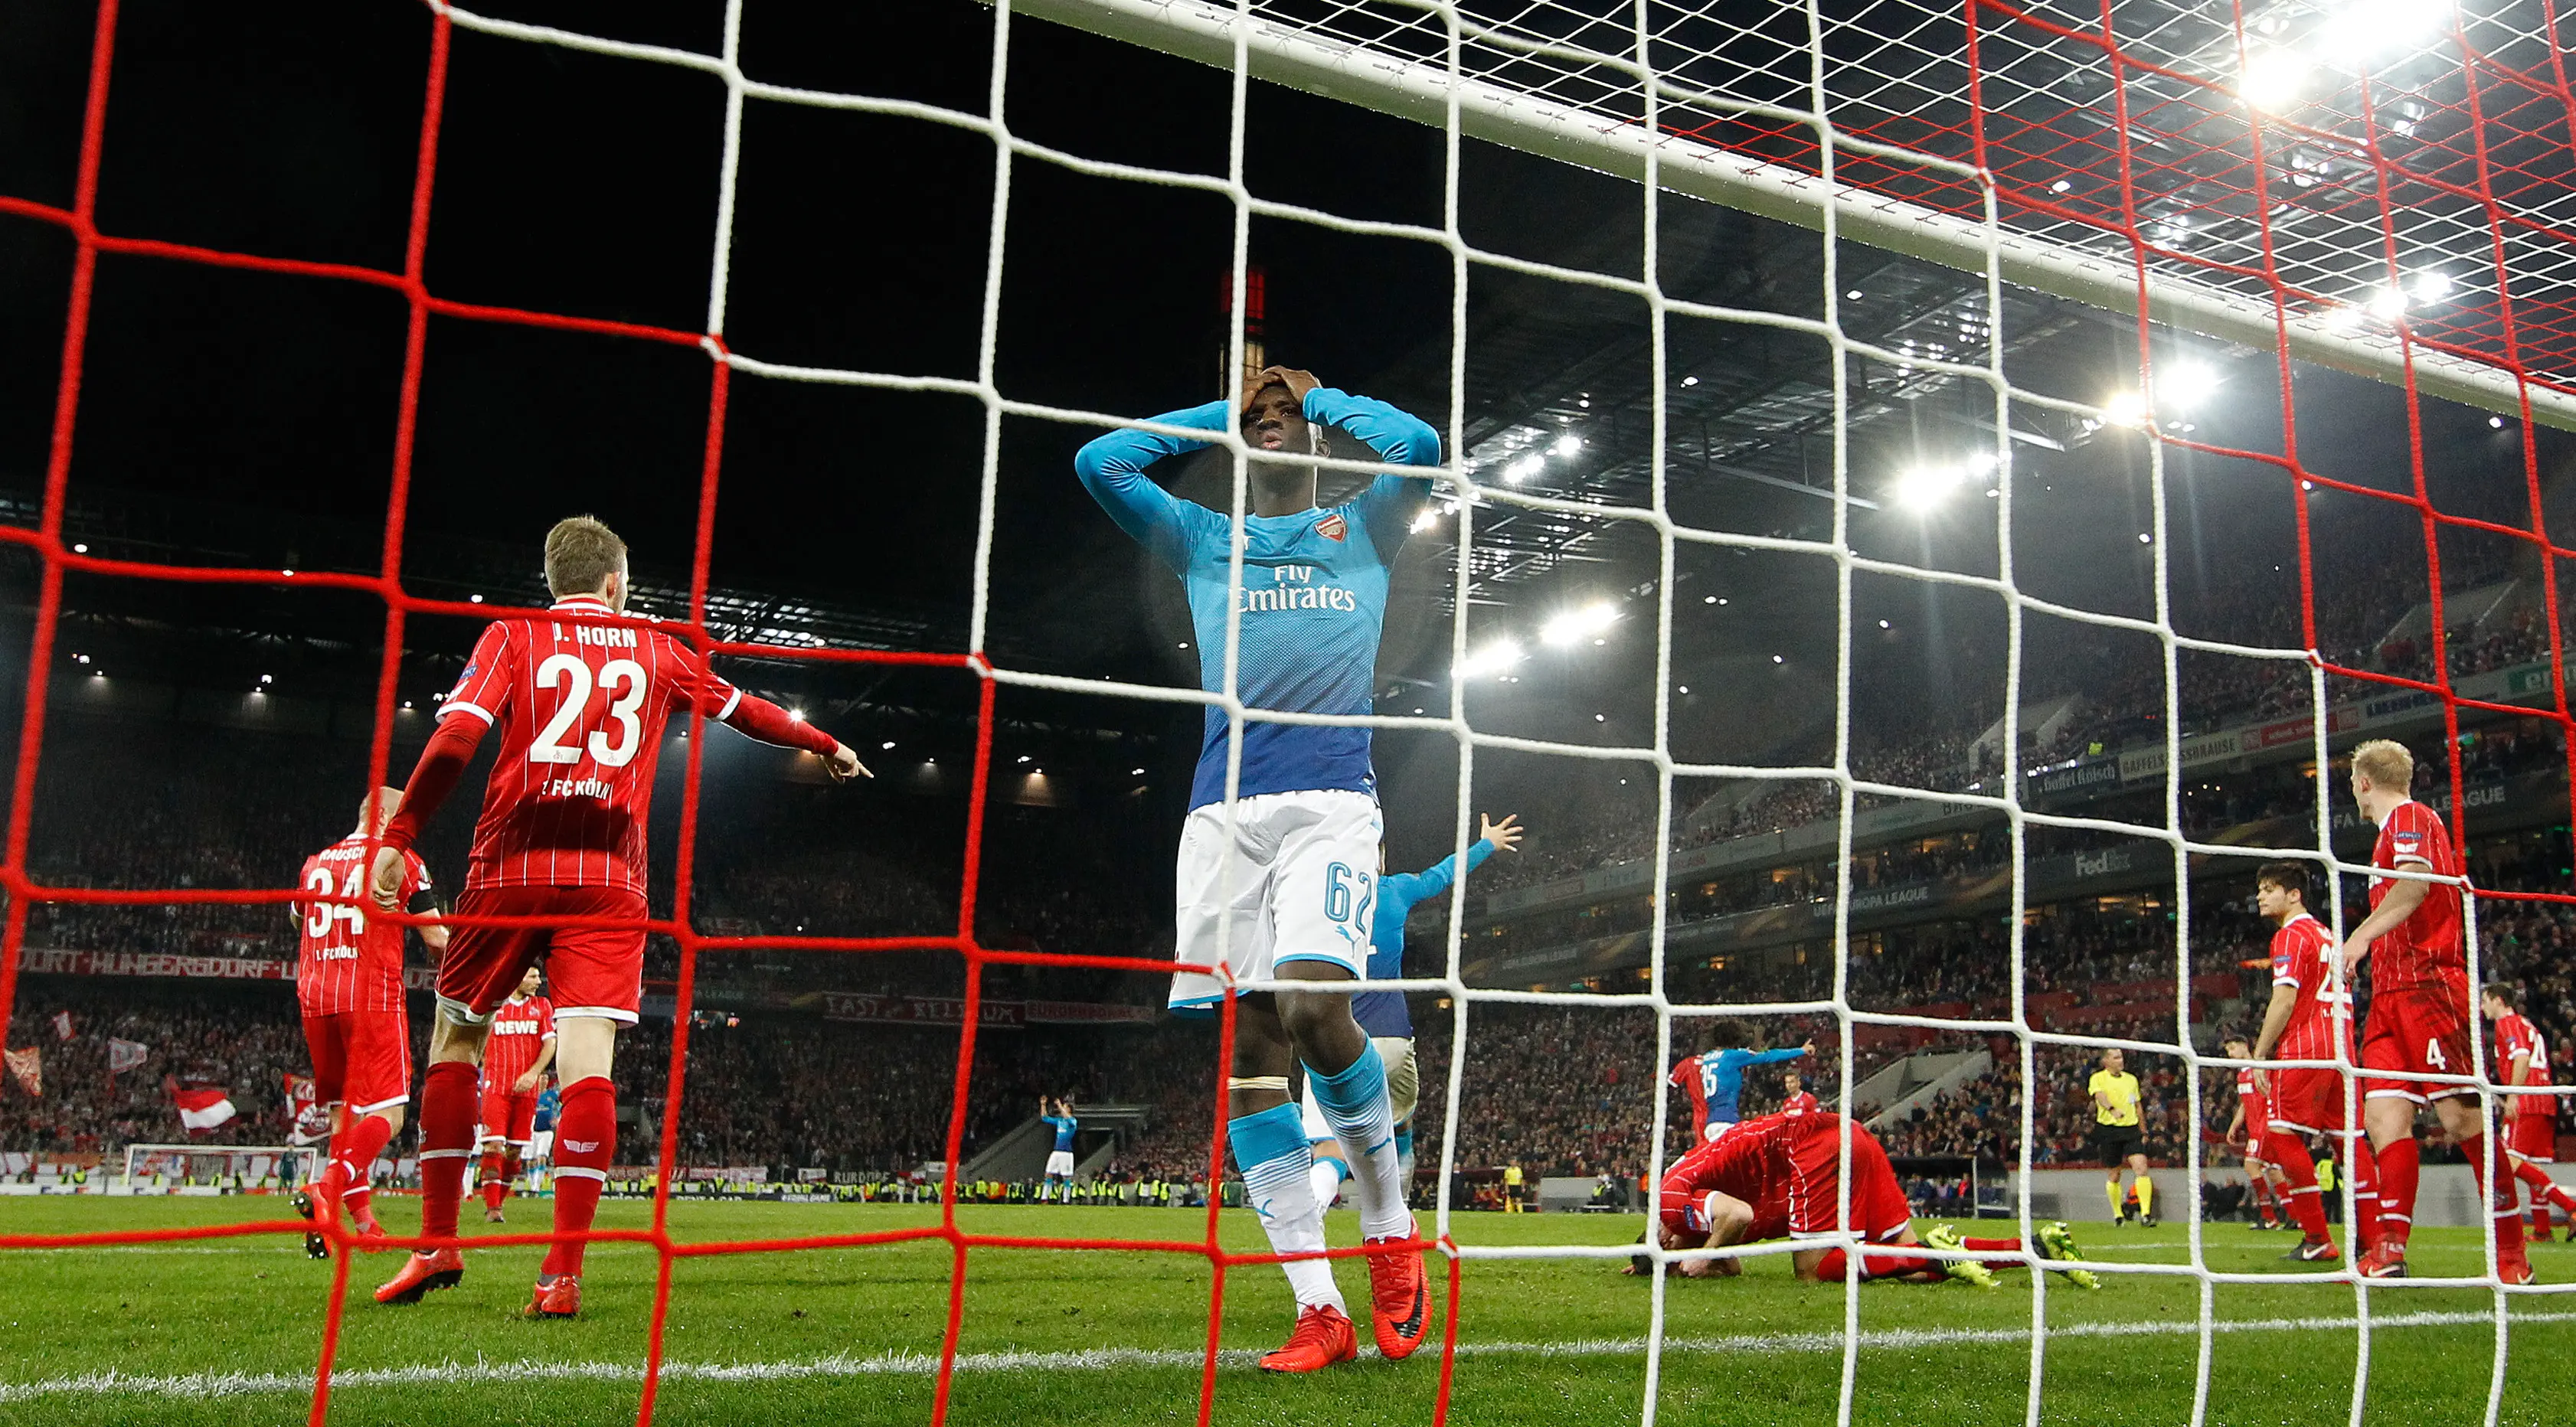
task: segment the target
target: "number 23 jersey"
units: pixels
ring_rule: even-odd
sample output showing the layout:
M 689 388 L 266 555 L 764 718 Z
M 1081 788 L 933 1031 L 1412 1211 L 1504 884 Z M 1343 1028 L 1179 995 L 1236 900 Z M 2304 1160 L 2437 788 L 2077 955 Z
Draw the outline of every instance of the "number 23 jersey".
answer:
M 693 708 L 713 720 L 730 714 L 742 695 L 675 638 L 645 626 L 595 622 L 612 613 L 600 599 L 580 595 L 555 602 L 553 616 L 496 620 L 484 632 L 439 717 L 480 717 L 498 733 L 495 763 L 475 832 L 465 887 L 594 886 L 645 892 L 649 807 L 666 720 Z

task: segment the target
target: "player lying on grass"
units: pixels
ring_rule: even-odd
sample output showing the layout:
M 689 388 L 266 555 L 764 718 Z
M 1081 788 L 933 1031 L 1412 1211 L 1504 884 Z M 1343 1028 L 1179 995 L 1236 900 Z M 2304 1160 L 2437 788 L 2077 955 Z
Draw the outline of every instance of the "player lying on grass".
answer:
M 1368 991 L 1353 996 L 1352 1014 L 1386 1065 L 1401 1187 L 1410 1190 L 1416 1167 L 1412 1128 L 1420 1087 L 1409 1004 L 1401 991 Z M 1405 935 L 1410 912 L 1419 903 L 1444 894 L 1460 876 L 1454 854 L 1420 873 L 1386 876 L 1383 848 L 1378 861 L 1380 875 L 1367 968 L 1369 980 L 1402 979 Z M 1330 1209 L 1351 1172 L 1336 1150 L 1338 1142 L 1309 1084 L 1302 1106 L 1309 1141 L 1317 1153 L 1313 1179 L 1319 1204 Z M 1479 839 L 1467 848 L 1466 867 L 1470 873 L 1496 851 L 1515 851 L 1523 832 L 1512 813 L 1497 822 L 1489 816 L 1480 819 Z
M 539 993 L 541 971 L 532 965 L 510 998 L 495 1012 L 482 1066 L 481 1157 L 477 1186 L 485 1205 L 485 1222 L 504 1223 L 502 1207 L 532 1145 L 537 1104 L 558 1044 L 551 1001 Z
M 1230 969 L 1232 975 L 1176 972 L 1169 1002 L 1177 1013 L 1211 1015 L 1239 981 L 1292 983 L 1297 989 L 1241 995 L 1228 1083 L 1228 1142 L 1274 1251 L 1310 1255 L 1326 1248 L 1309 1143 L 1287 1085 L 1292 1062 L 1301 1062 L 1350 1166 L 1366 1244 L 1396 1244 L 1417 1237 L 1399 1178 L 1387 1068 L 1336 984 L 1361 978 L 1367 965 L 1382 830 L 1368 727 L 1273 722 L 1247 716 L 1238 750 L 1227 710 L 1211 704 L 1177 860 L 1175 960 Z M 1239 599 L 1232 579 L 1238 525 L 1231 515 L 1175 497 L 1145 476 L 1146 467 L 1209 442 L 1123 429 L 1088 442 L 1074 462 L 1081 481 L 1119 526 L 1185 581 L 1207 693 L 1234 691 L 1249 710 L 1352 716 L 1370 713 L 1390 568 L 1433 484 L 1427 475 L 1380 474 L 1347 504 L 1318 509 L 1316 466 L 1256 456 L 1248 462 Z M 1157 416 L 1158 425 L 1235 432 L 1254 453 L 1325 455 L 1324 427 L 1341 426 L 1398 468 L 1437 465 L 1440 439 L 1427 424 L 1384 403 L 1322 386 L 1310 373 L 1271 367 L 1247 379 L 1239 398 Z M 1356 1334 L 1326 1259 L 1283 1262 L 1300 1313 L 1289 1343 L 1261 1360 L 1272 1371 L 1309 1372 L 1356 1356 Z M 1428 1290 L 1420 1251 L 1369 1254 L 1373 1328 L 1382 1355 L 1400 1359 L 1420 1344 L 1428 1319 Z
M 299 930 L 297 1000 L 314 1070 L 315 1100 L 330 1107 L 332 1132 L 321 1174 L 292 1200 L 298 1212 L 318 1224 L 330 1222 L 343 1207 L 359 1234 L 383 1233 L 370 1208 L 372 1166 L 404 1122 L 412 1068 L 402 967 L 405 926 L 386 918 L 372 918 L 366 845 L 401 804 L 401 791 L 384 787 L 366 801 L 355 831 L 305 861 L 298 883 L 304 890 L 345 900 L 289 904 Z M 396 899 L 417 914 L 432 909 L 429 875 L 417 856 L 400 863 Z M 418 933 L 434 953 L 447 946 L 448 928 L 424 923 Z M 315 1259 L 329 1256 L 328 1240 L 316 1233 L 306 1235 L 305 1251 Z
M 630 589 L 626 546 L 602 522 L 579 516 L 555 524 L 545 541 L 544 568 L 555 602 L 549 615 L 500 619 L 485 629 L 441 713 L 373 863 L 377 903 L 396 906 L 409 848 L 460 779 L 488 730 L 500 734 L 456 915 L 543 919 L 459 927 L 440 962 L 420 1134 L 422 1237 L 453 1239 L 472 1149 L 480 1065 L 495 1012 L 539 963 L 554 991 L 561 1103 L 553 1158 L 553 1240 L 525 1317 L 576 1315 L 586 1240 L 616 1147 L 613 1053 L 617 1028 L 637 1022 L 648 913 L 645 886 L 650 802 L 667 719 L 696 712 L 759 740 L 816 754 L 836 781 L 866 772 L 851 750 L 781 708 L 735 689 L 676 637 L 622 616 Z M 380 1304 L 407 1304 L 461 1279 L 465 1265 L 454 1246 L 419 1249 L 375 1295 Z
M 1655 1232 L 1667 1253 L 1837 1233 L 1845 1163 L 1841 1139 L 1846 1117 L 1822 1110 L 1747 1120 L 1694 1149 L 1675 1164 L 1662 1183 Z M 1953 1227 L 1938 1224 L 1918 1238 L 1909 1205 L 1882 1147 L 1864 1127 L 1852 1122 L 1850 1129 L 1850 1233 L 1871 1245 L 1860 1257 L 1861 1279 L 1961 1280 L 1989 1290 L 1997 1286 L 1994 1270 L 2029 1266 L 2021 1258 L 1947 1259 L 1905 1251 L 1925 1247 L 1957 1253 L 2024 1254 L 2021 1238 L 1962 1237 Z M 1803 1282 L 1845 1282 L 1850 1266 L 1844 1249 L 1820 1247 L 1792 1251 L 1795 1274 Z M 2037 1229 L 2039 1255 L 2054 1261 L 2080 1258 L 2067 1225 L 2055 1222 Z M 1685 1277 L 1736 1276 L 1742 1267 L 1735 1257 L 1685 1259 L 1674 1266 Z M 2056 1270 L 2084 1288 L 2099 1289 L 2099 1277 L 2086 1269 Z M 1640 1254 L 1624 1272 L 1651 1273 L 1652 1259 Z

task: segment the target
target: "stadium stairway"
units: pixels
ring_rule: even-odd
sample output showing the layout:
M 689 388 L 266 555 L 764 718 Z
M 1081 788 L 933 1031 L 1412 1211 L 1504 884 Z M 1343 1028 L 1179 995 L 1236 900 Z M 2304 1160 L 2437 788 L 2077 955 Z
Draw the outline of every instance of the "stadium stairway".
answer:
M 1993 1064 L 1992 1054 L 1980 1048 L 1972 1051 L 1923 1053 L 1904 1058 L 1864 1079 L 1853 1088 L 1853 1106 L 1866 1117 L 1865 1125 L 1874 1130 L 1910 1114 L 1916 1107 L 1929 1105 L 1936 1097 L 1985 1073 Z

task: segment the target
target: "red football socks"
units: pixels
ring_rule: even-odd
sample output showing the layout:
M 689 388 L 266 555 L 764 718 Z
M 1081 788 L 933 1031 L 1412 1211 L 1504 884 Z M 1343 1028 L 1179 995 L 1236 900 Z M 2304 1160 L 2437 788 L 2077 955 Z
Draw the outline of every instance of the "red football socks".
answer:
M 1977 1252 L 2019 1255 L 2024 1251 L 2023 1241 L 2018 1237 L 1989 1238 L 1963 1237 L 1963 1247 Z M 1983 1260 L 1984 1267 L 1996 1270 L 2018 1269 L 2029 1266 L 2023 1258 L 2015 1257 Z
M 614 1093 L 610 1079 L 593 1075 L 563 1087 L 556 1131 L 554 1163 L 554 1229 L 558 1234 L 586 1232 L 592 1227 L 607 1171 L 614 1157 L 616 1131 Z M 550 1249 L 541 1272 L 547 1276 L 581 1273 L 585 1243 L 579 1240 L 557 1240 Z
M 2355 1223 L 2353 1227 L 2356 1254 L 2365 1254 L 2379 1243 L 2381 1232 L 2378 1186 L 2379 1178 L 2378 1160 L 2365 1134 L 2353 1134 L 2344 1139 L 2347 1178 L 2352 1185 Z
M 497 1209 L 501 1202 L 502 1154 L 496 1150 L 486 1150 L 480 1157 L 476 1186 L 487 1209 Z
M 2520 1263 L 2527 1260 L 2521 1216 L 2512 1178 L 2497 1175 L 2490 1183 L 2488 1156 L 2490 1148 L 2488 1136 L 2482 1133 L 2459 1142 L 2459 1148 L 2468 1161 L 2479 1190 L 2479 1197 L 2488 1203 L 2495 1228 L 2499 1261 L 2504 1264 Z
M 2408 1243 L 2412 1225 L 2411 1216 L 2420 1182 L 2420 1155 L 2417 1141 L 2407 1136 L 2377 1148 L 2379 1220 L 2381 1240 L 2402 1251 Z
M 2282 1197 L 2284 1206 L 2309 1243 L 2326 1242 L 2330 1237 L 2325 1209 L 2318 1187 L 2314 1163 L 2304 1144 L 2287 1131 L 2267 1134 L 2261 1157 L 2281 1168 L 2289 1184 L 2289 1191 Z
M 322 1195 L 353 1203 L 362 1202 L 368 1196 L 371 1168 L 394 1133 L 389 1120 L 371 1113 L 348 1124 L 331 1138 L 329 1160 L 322 1179 Z
M 1944 1271 L 1944 1261 L 1885 1249 L 1872 1249 L 1863 1253 L 1862 1280 L 1901 1276 L 1924 1271 Z M 1829 1284 L 1845 1281 L 1848 1271 L 1847 1252 L 1840 1248 L 1829 1252 L 1819 1263 L 1817 1270 L 1819 1280 Z
M 438 1062 L 429 1067 L 421 1097 L 420 1167 L 422 1200 L 422 1234 L 426 1237 L 453 1237 L 457 1229 L 459 1209 L 472 1150 L 479 1072 L 474 1064 L 463 1062 Z
M 510 1145 L 505 1152 L 501 1171 L 498 1199 L 505 1200 L 511 1191 L 511 1186 L 519 1178 L 522 1168 L 522 1151 L 517 1145 Z

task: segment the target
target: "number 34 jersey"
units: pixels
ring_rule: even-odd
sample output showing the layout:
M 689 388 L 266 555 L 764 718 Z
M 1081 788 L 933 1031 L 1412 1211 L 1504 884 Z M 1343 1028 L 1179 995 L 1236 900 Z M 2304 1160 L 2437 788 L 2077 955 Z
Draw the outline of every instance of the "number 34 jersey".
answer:
M 339 897 L 344 901 L 304 900 L 291 905 L 299 923 L 297 994 L 301 1013 L 307 1017 L 404 1010 L 403 957 L 405 925 L 373 914 L 367 870 L 367 838 L 355 832 L 306 860 L 298 880 L 302 889 L 318 897 Z M 419 911 L 431 883 L 422 859 L 406 851 L 401 904 Z
M 582 596 L 556 601 L 552 616 L 504 619 L 488 626 L 439 717 L 480 717 L 498 733 L 494 767 L 474 836 L 465 887 L 586 886 L 645 892 L 649 803 L 667 718 L 694 709 L 713 720 L 728 716 L 743 696 L 678 639 L 646 626 L 598 622 L 612 612 L 597 598 Z

